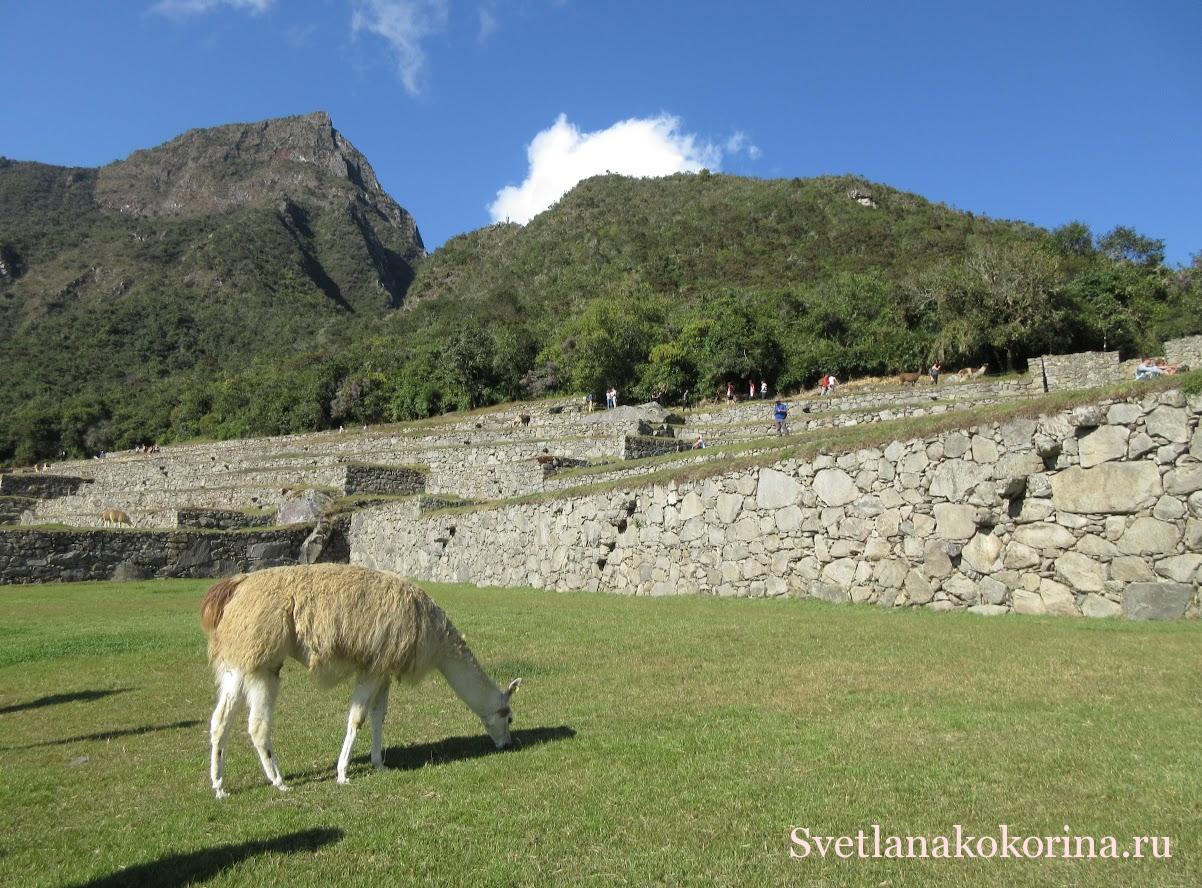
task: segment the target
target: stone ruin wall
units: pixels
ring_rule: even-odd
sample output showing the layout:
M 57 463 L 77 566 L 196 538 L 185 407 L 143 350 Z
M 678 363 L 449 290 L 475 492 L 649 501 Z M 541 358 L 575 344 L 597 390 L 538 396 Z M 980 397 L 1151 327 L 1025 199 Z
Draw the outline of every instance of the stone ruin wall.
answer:
M 1165 357 L 1171 365 L 1186 365 L 1193 369 L 1202 368 L 1202 336 L 1194 336 L 1165 342 Z
M 0 584 L 12 584 L 77 581 L 215 577 L 299 562 L 303 543 L 314 529 L 308 525 L 274 530 L 219 532 L 196 530 L 163 531 L 6 529 L 0 532 Z
M 751 597 L 784 595 L 991 614 L 1002 613 L 1148 617 L 1197 617 L 1202 556 L 1202 397 L 1169 392 L 1032 419 L 1021 419 L 809 461 L 791 460 L 692 482 L 421 517 L 411 503 L 380 507 L 353 516 L 350 533 L 352 561 L 431 580 L 649 595 L 692 594 Z
M 1031 361 L 1029 371 L 1033 374 L 1042 373 L 1047 391 L 1071 390 L 1091 388 L 1121 381 L 1127 377 L 1123 376 L 1118 352 L 1091 352 L 1066 355 L 1046 355 Z

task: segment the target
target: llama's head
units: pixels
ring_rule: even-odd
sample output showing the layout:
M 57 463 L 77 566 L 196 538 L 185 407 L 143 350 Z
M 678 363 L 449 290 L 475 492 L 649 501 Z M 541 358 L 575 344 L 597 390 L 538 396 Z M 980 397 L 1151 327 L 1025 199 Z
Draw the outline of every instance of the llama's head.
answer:
M 509 685 L 505 691 L 501 693 L 498 706 L 483 719 L 485 726 L 497 749 L 505 749 L 514 745 L 510 728 L 513 718 L 509 700 L 521 684 L 521 678 L 516 678 Z

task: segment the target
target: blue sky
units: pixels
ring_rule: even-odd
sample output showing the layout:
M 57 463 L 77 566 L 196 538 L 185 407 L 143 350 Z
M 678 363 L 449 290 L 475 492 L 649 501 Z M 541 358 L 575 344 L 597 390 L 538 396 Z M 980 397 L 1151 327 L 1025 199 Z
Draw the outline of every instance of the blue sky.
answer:
M 5 49 L 0 91 L 0 155 L 61 164 L 96 167 L 194 128 L 327 109 L 336 127 L 368 157 L 388 192 L 416 217 L 428 248 L 499 218 L 526 219 L 582 174 L 606 169 L 643 174 L 702 167 L 766 178 L 855 173 L 965 210 L 1052 227 L 1080 218 L 1099 233 L 1121 224 L 1166 241 L 1169 261 L 1183 264 L 1202 247 L 1202 6 L 1198 0 L 949 2 L 646 2 L 558 0 L 0 0 Z

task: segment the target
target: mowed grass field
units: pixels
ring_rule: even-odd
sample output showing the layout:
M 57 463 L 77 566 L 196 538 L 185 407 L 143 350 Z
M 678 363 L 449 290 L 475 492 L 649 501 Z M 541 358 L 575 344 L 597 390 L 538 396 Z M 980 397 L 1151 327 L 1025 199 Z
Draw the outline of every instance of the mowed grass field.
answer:
M 520 750 L 494 754 L 480 724 L 437 674 L 416 688 L 394 687 L 385 733 L 387 771 L 376 773 L 367 762 L 370 731 L 361 734 L 348 787 L 335 784 L 333 767 L 345 727 L 349 686 L 321 691 L 295 663 L 285 667 L 274 745 L 292 791 L 284 795 L 266 785 L 240 719 L 226 767 L 231 798 L 217 802 L 209 789 L 207 724 L 215 698 L 196 612 L 207 581 L 5 587 L 0 598 L 0 885 L 531 885 L 1198 886 L 1202 879 L 1202 625 L 897 612 L 789 600 L 627 599 L 614 596 L 429 586 L 496 680 L 525 679 L 513 702 Z M 1169 836 L 1171 860 L 918 860 L 789 858 L 793 826 L 824 836 L 854 835 L 875 825 L 895 835 L 998 835 L 1000 823 L 1022 836 L 1116 836 L 1123 851 L 1140 835 Z

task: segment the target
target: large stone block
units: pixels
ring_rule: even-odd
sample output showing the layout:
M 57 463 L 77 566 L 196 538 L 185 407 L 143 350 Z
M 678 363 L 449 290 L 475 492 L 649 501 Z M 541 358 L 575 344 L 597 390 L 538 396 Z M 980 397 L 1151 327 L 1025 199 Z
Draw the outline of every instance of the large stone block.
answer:
M 822 502 L 829 507 L 843 506 L 856 500 L 861 494 L 851 477 L 841 469 L 835 468 L 828 468 L 817 471 L 812 484 L 814 491 Z
M 1166 475 L 1164 479 L 1165 492 L 1177 496 L 1187 495 L 1202 489 L 1202 464 L 1194 464 L 1171 470 Z
M 1142 517 L 1135 520 L 1118 541 L 1118 549 L 1127 555 L 1169 554 L 1173 552 L 1181 535 L 1181 529 L 1174 524 L 1147 517 Z
M 936 524 L 936 535 L 944 539 L 952 539 L 965 540 L 970 539 L 976 532 L 977 526 L 975 520 L 976 508 L 968 504 L 945 503 L 937 503 L 933 508 Z
M 1022 589 L 1015 589 L 1012 594 L 1012 606 L 1015 613 L 1026 615 L 1041 615 L 1047 612 L 1043 600 L 1038 593 Z
M 716 510 L 720 521 L 725 524 L 733 523 L 743 508 L 744 497 L 739 493 L 719 493 L 716 502 Z M 655 519 L 649 517 L 650 521 Z
M 857 566 L 856 561 L 850 558 L 841 558 L 827 564 L 822 570 L 822 579 L 826 582 L 846 589 L 850 587 L 854 581 Z
M 1161 405 L 1146 416 L 1144 421 L 1147 432 L 1154 437 L 1175 443 L 1186 443 L 1189 439 L 1187 411 L 1183 408 Z
M 1190 553 L 1168 557 L 1155 564 L 1156 573 L 1173 581 L 1181 583 L 1188 583 L 1196 580 L 1199 566 L 1202 565 L 1202 555 Z
M 1137 512 L 1160 496 L 1163 491 L 1160 473 L 1156 465 L 1149 461 L 1131 463 L 1111 462 L 1089 468 L 1072 467 L 1054 475 L 1051 480 L 1053 504 L 1058 510 L 1081 514 L 1123 514 Z
M 1126 402 L 1113 404 L 1107 411 L 1106 419 L 1108 423 L 1115 425 L 1129 425 L 1137 421 L 1143 414 L 1142 408 L 1137 404 Z
M 996 462 L 999 456 L 997 445 L 993 440 L 982 435 L 976 435 L 972 437 L 971 446 L 971 452 L 973 461 L 984 464 L 991 464 Z
M 1126 427 L 1115 425 L 1107 425 L 1098 428 L 1081 438 L 1079 444 L 1080 464 L 1084 469 L 1110 461 L 1124 458 L 1127 454 L 1130 432 Z
M 1039 566 L 1041 559 L 1040 554 L 1036 549 L 1017 541 L 1013 540 L 1007 545 L 1003 561 L 1004 567 L 1011 570 L 1020 570 Z
M 1003 541 L 998 537 L 989 533 L 979 533 L 972 538 L 962 551 L 963 562 L 969 567 L 981 574 L 990 574 L 1002 569 Z
M 1094 593 L 1088 593 L 1082 603 L 1081 608 L 1083 616 L 1091 618 L 1107 618 L 1120 616 L 1123 608 L 1115 602 Z
M 905 590 L 911 602 L 920 605 L 930 602 L 934 595 L 933 586 L 917 571 L 912 569 L 907 573 L 904 583 Z
M 1043 577 L 1040 582 L 1039 593 L 1048 614 L 1066 616 L 1075 616 L 1079 615 L 1071 589 L 1060 583 Z
M 782 533 L 787 533 L 795 531 L 799 529 L 802 523 L 803 513 L 801 509 L 795 505 L 790 505 L 776 511 L 774 515 L 777 530 Z
M 1100 563 L 1078 552 L 1068 552 L 1056 559 L 1054 571 L 1057 578 L 1079 592 L 1100 592 L 1104 590 L 1105 576 L 1105 567 Z
M 1122 606 L 1123 612 L 1128 618 L 1138 620 L 1175 619 L 1183 617 L 1194 593 L 1193 585 L 1167 582 L 1130 583 L 1125 590 Z
M 1072 532 L 1058 524 L 1045 522 L 1022 525 L 1014 530 L 1013 539 L 1017 542 L 1035 549 L 1070 549 L 1076 542 L 1076 537 Z
M 930 490 L 931 496 L 944 498 L 952 502 L 963 502 L 970 491 L 983 481 L 990 479 L 993 473 L 991 466 L 978 464 L 961 459 L 952 459 L 943 462 L 935 471 L 931 481 Z
M 796 479 L 785 473 L 766 468 L 760 471 L 756 497 L 756 504 L 759 509 L 773 509 L 795 504 L 800 501 L 802 488 Z

